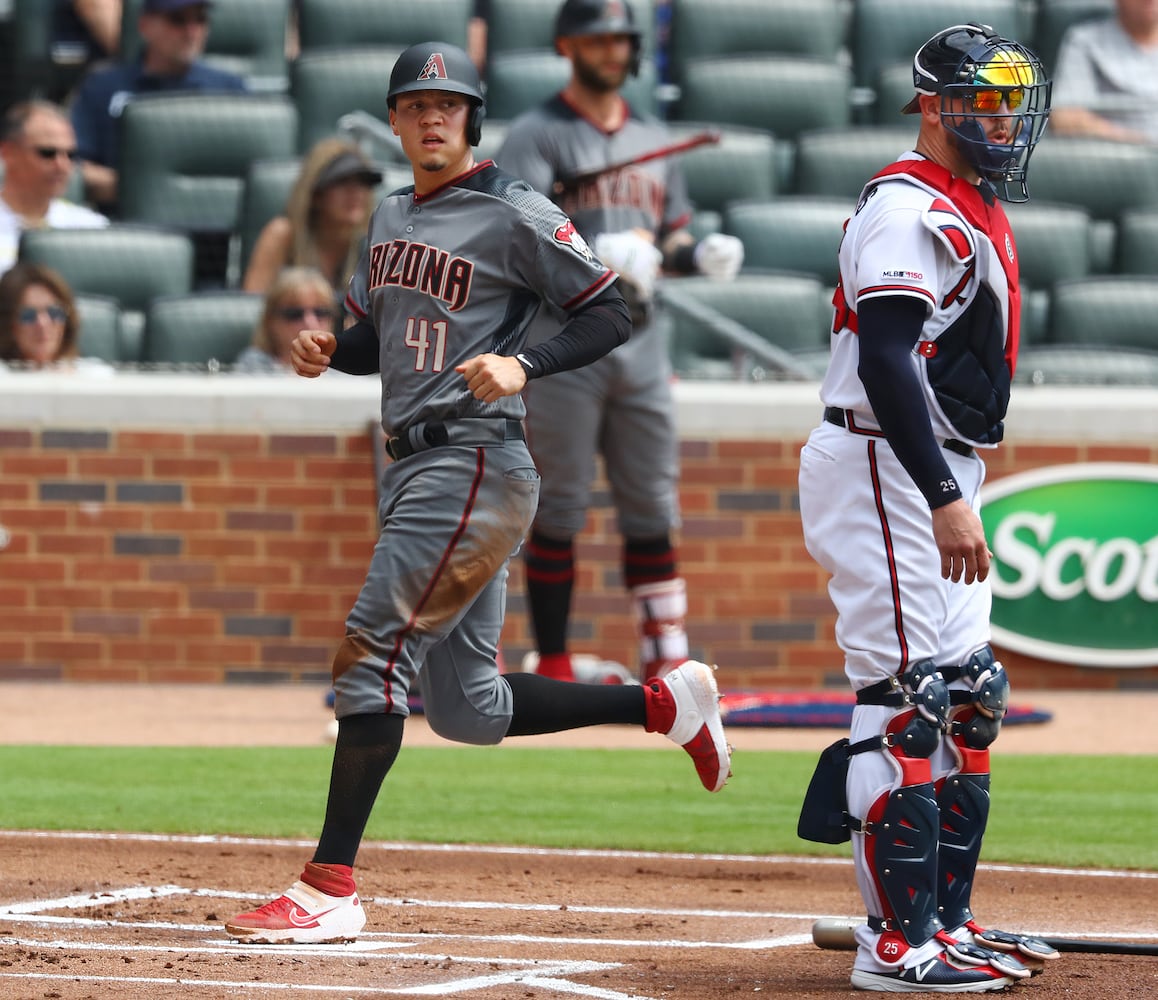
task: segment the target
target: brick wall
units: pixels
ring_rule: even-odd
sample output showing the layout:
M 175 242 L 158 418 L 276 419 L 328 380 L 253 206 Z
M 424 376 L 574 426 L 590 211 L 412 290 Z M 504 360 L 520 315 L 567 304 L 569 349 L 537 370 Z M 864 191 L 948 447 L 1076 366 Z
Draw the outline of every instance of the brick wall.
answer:
M 187 682 L 322 680 L 359 587 L 374 540 L 375 481 L 371 439 L 368 433 L 199 432 L 0 427 L 0 679 Z M 685 439 L 682 444 L 680 560 L 689 586 L 689 630 L 695 655 L 719 663 L 723 687 L 798 688 L 844 684 L 823 575 L 804 552 L 796 509 L 796 468 L 801 436 L 769 440 Z M 634 630 L 620 578 L 620 546 L 605 489 L 600 490 L 579 548 L 580 574 L 573 624 L 574 648 L 629 662 L 634 656 Z M 990 479 L 1044 465 L 1091 461 L 1158 462 L 1158 445 L 1011 443 L 990 459 Z M 1158 685 L 1158 668 L 1109 670 L 1045 663 L 1007 652 L 1002 656 L 1018 688 L 1107 688 Z M 512 668 L 529 648 L 521 563 L 512 563 L 509 612 L 502 645 Z

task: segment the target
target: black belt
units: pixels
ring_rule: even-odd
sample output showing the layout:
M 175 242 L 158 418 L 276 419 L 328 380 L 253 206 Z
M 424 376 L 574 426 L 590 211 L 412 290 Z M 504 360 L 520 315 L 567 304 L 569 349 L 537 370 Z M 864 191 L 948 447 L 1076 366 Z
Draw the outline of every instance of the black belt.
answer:
M 473 446 L 501 445 L 510 440 L 525 441 L 522 422 L 512 419 L 464 418 L 446 422 L 431 421 L 415 424 L 385 441 L 385 450 L 388 456 L 396 461 L 433 447 L 452 445 Z
M 945 449 L 965 457 L 971 457 L 974 453 L 973 447 L 966 442 L 956 439 L 946 439 L 941 442 L 941 446 Z M 831 406 L 824 409 L 823 419 L 830 423 L 843 428 L 847 428 L 846 414 L 843 409 Z M 879 430 L 866 428 L 854 428 L 855 432 L 866 434 L 870 436 L 884 436 Z

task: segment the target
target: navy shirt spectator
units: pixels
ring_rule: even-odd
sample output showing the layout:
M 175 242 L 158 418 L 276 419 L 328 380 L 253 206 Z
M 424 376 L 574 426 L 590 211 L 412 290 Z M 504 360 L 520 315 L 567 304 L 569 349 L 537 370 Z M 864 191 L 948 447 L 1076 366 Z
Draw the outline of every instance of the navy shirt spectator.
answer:
M 206 0 L 144 0 L 137 24 L 142 43 L 142 56 L 135 65 L 119 64 L 91 71 L 77 88 L 71 109 L 87 196 L 91 201 L 111 211 L 115 206 L 119 144 L 119 119 L 127 103 L 140 94 L 186 91 L 242 93 L 249 88 L 240 76 L 209 67 L 201 61 L 208 36 L 211 3 Z

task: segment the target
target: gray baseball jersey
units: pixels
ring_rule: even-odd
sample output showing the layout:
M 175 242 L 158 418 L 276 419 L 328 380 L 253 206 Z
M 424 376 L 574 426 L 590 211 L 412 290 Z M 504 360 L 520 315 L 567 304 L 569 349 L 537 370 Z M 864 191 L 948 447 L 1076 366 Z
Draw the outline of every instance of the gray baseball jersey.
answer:
M 534 382 L 526 392 L 531 443 L 543 480 L 536 525 L 548 535 L 569 538 L 583 529 L 597 454 L 602 452 L 618 513 L 620 532 L 638 538 L 664 535 L 676 521 L 677 444 L 670 385 L 671 371 L 666 342 L 654 325 L 636 327 L 630 340 L 590 366 Z M 607 133 L 558 95 L 514 120 L 495 159 L 502 169 L 521 177 L 537 190 L 551 196 L 556 183 L 582 171 L 597 169 L 662 147 L 673 141 L 666 127 L 656 119 L 632 111 L 618 131 Z M 565 190 L 557 201 L 589 242 L 600 233 L 642 229 L 659 240 L 690 222 L 692 208 L 677 160 L 668 156 L 630 167 Z M 539 343 L 558 330 L 549 317 L 541 317 L 533 326 L 528 342 Z
M 454 366 L 481 353 L 516 354 L 525 344 L 528 326 L 544 302 L 554 316 L 556 332 L 565 314 L 594 298 L 614 280 L 615 274 L 597 261 L 566 215 L 557 206 L 487 160 L 449 185 L 420 197 L 408 186 L 381 201 L 370 220 L 366 250 L 347 288 L 346 307 L 357 319 L 370 321 L 378 331 L 383 388 L 382 425 L 388 436 L 420 421 L 488 417 L 523 418 L 525 405 L 517 394 L 487 405 L 475 399 Z

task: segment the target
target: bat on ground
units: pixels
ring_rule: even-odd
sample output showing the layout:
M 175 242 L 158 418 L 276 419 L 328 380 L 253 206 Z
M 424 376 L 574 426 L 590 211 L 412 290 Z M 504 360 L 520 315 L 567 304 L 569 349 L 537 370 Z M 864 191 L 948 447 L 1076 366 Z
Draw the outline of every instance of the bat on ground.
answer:
M 1037 936 L 1059 952 L 1079 952 L 1105 954 L 1158 956 L 1158 943 L 1114 940 L 1091 940 L 1071 938 Z M 812 934 L 814 944 L 823 949 L 836 950 L 855 950 L 857 946 L 854 937 L 854 930 L 864 921 L 848 918 L 823 918 L 813 923 Z
M 645 152 L 624 160 L 601 167 L 575 173 L 556 181 L 553 187 L 553 194 L 557 197 L 605 175 L 615 173 L 630 167 L 679 154 L 704 145 L 716 144 L 721 140 L 721 134 L 716 131 L 706 131 L 695 134 L 684 140 L 679 141 Z

